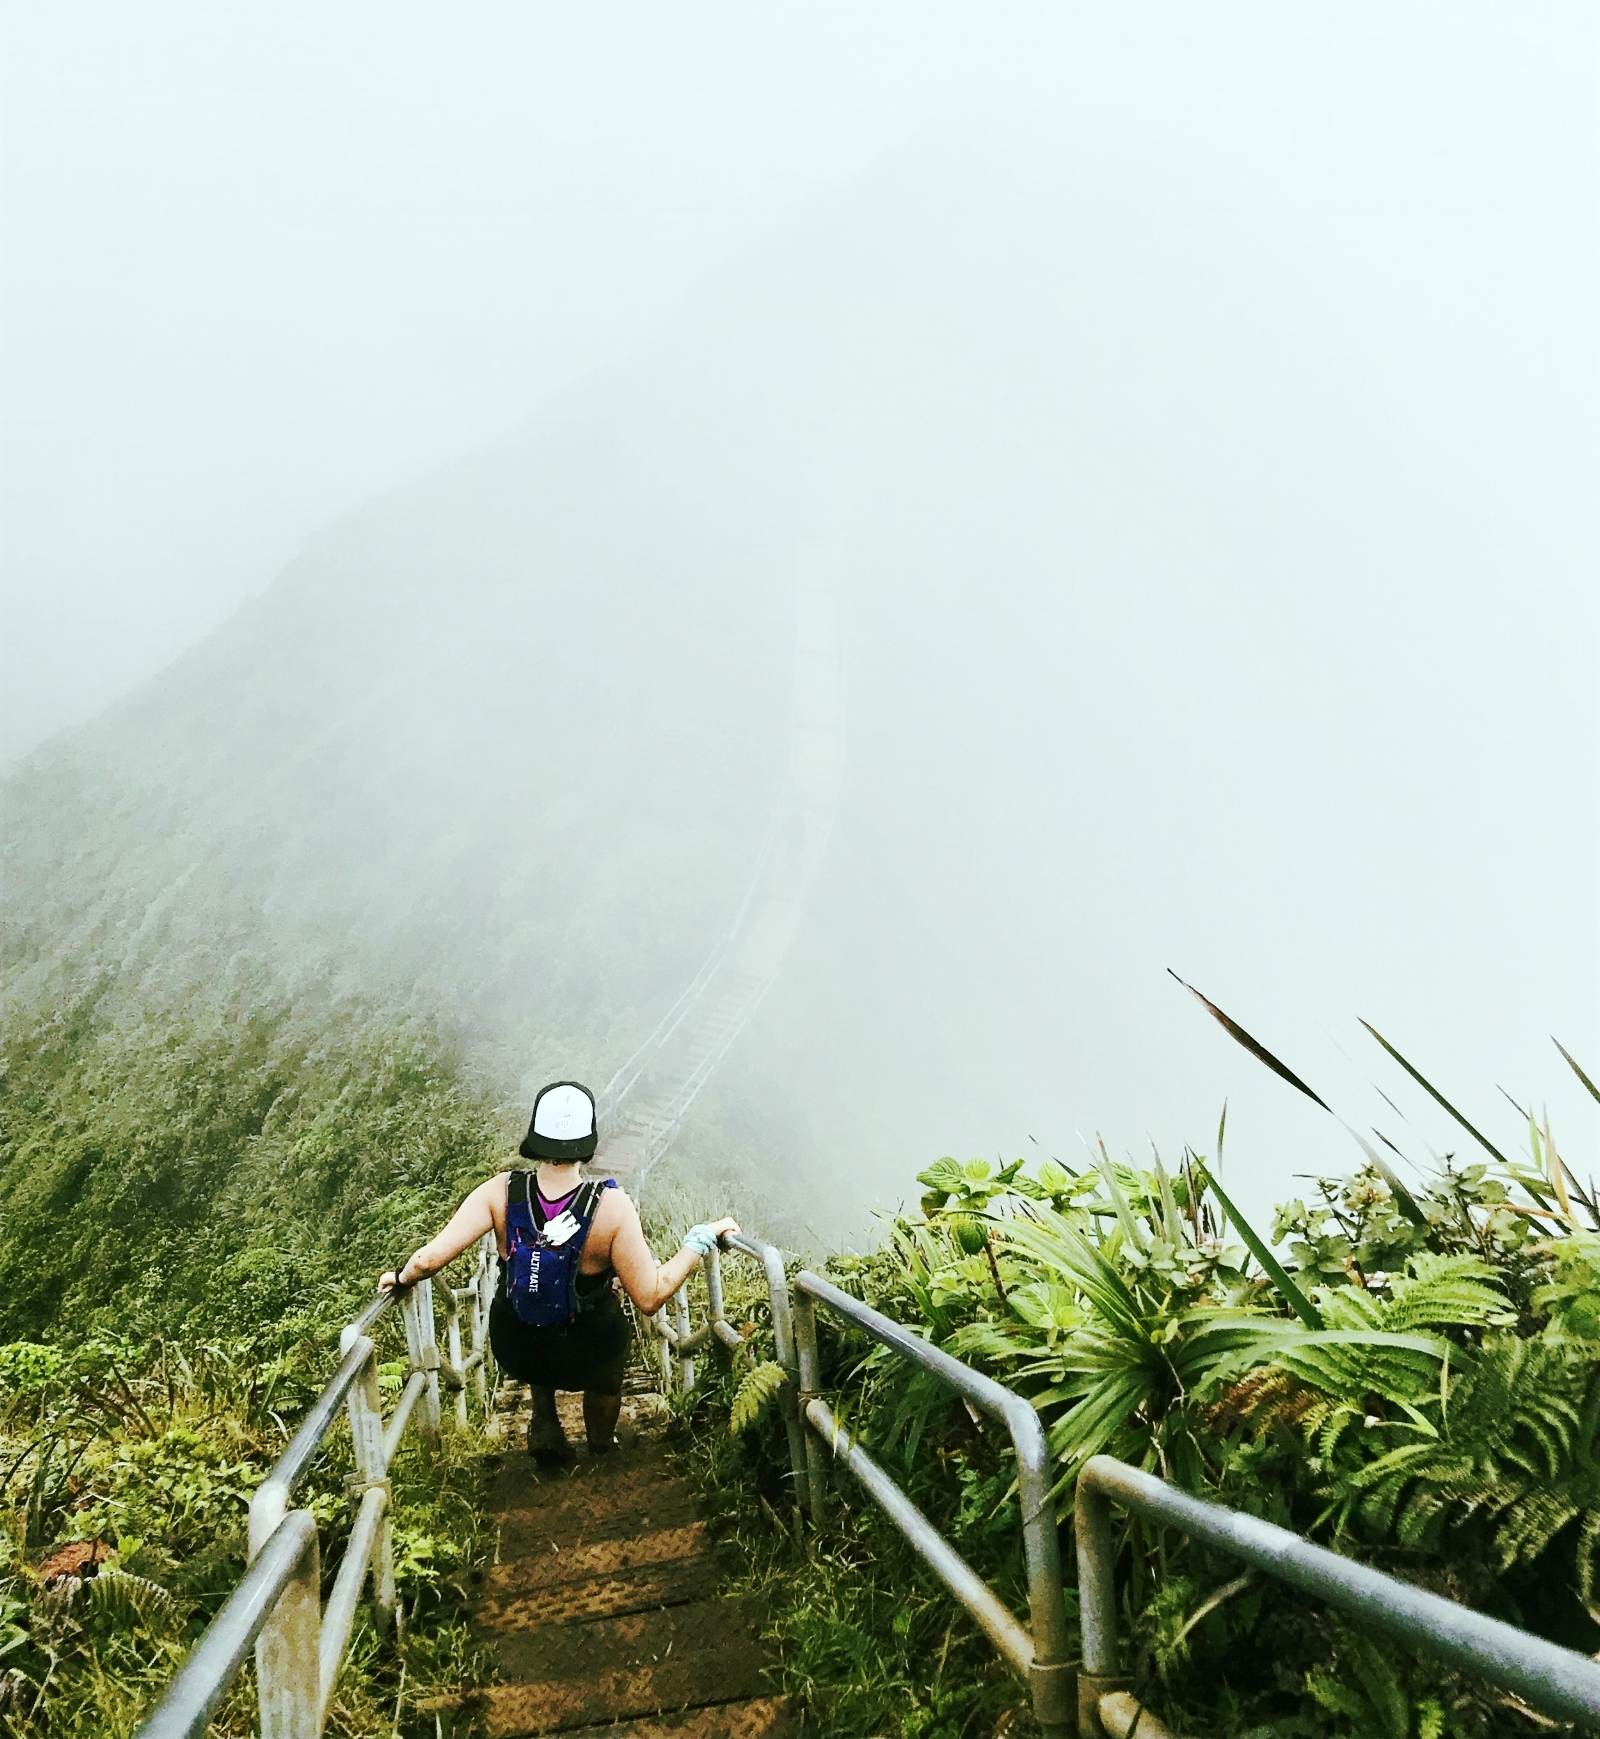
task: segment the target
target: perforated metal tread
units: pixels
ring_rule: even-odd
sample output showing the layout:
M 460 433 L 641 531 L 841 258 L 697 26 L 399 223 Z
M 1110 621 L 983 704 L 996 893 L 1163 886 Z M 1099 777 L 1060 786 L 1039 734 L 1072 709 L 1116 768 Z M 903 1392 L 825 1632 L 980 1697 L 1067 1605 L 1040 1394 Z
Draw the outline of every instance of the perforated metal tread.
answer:
M 693 1707 L 757 1699 L 769 1688 L 761 1675 L 766 1656 L 759 1640 L 759 1614 L 715 1600 L 661 1608 L 651 1612 L 497 1636 L 494 1653 L 509 1683 L 491 1690 L 488 1708 L 490 1734 L 539 1734 Z
M 576 1624 L 600 1617 L 612 1617 L 690 1603 L 716 1584 L 719 1569 L 713 1560 L 701 1557 L 690 1557 L 657 1564 L 623 1574 L 605 1574 L 561 1584 L 559 1610 L 553 1611 L 548 1590 L 483 1602 L 479 1623 L 500 1633 L 551 1626 Z
M 635 1468 L 632 1479 L 593 1477 L 571 1483 L 569 1488 L 543 1507 L 533 1508 L 523 1503 L 503 1510 L 493 1507 L 499 1521 L 503 1560 L 512 1555 L 610 1539 L 629 1539 L 645 1532 L 693 1525 L 700 1511 L 693 1493 L 679 1480 L 657 1489 L 645 1469 Z
M 788 1739 L 800 1729 L 783 1699 L 771 1697 L 759 1606 L 716 1596 L 723 1573 L 705 1523 L 697 1516 L 692 1489 L 673 1471 L 647 1421 L 628 1433 L 625 1449 L 592 1460 L 584 1450 L 570 1470 L 538 1472 L 521 1449 L 508 1447 L 491 1472 L 487 1507 L 499 1526 L 500 1549 L 474 1613 L 474 1632 L 495 1663 L 497 1683 L 475 1698 L 487 1739 L 528 1739 L 547 1734 L 615 1739 Z M 569 1440 L 582 1443 L 579 1396 L 561 1396 L 560 1405 Z
M 502 1538 L 502 1561 L 490 1569 L 486 1589 L 491 1599 L 504 1599 L 557 1588 L 561 1584 L 691 1557 L 705 1557 L 709 1541 L 706 1523 L 694 1522 L 686 1526 L 642 1533 L 633 1538 L 613 1538 L 590 1542 L 578 1538 L 560 1546 L 535 1538 L 517 1557 L 505 1559 L 505 1542 Z
M 798 1732 L 785 1699 L 757 1698 L 725 1705 L 697 1707 L 674 1713 L 577 1729 L 567 1729 L 562 1739 L 787 1739 Z M 516 1728 L 495 1729 L 489 1716 L 490 1739 L 513 1739 Z

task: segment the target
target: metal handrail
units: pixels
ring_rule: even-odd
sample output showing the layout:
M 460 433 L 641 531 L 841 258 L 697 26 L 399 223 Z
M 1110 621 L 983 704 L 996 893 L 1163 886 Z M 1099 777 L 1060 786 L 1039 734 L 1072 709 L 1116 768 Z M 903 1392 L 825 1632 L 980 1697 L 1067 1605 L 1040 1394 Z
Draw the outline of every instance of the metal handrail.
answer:
M 1112 1502 L 1230 1554 L 1380 1630 L 1428 1649 L 1445 1661 L 1513 1691 L 1540 1712 L 1560 1720 L 1600 1720 L 1600 1663 L 1498 1620 L 1354 1562 L 1263 1520 L 1192 1497 L 1157 1477 L 1104 1455 L 1090 1458 L 1077 1479 L 1075 1509 L 1083 1653 L 1079 1698 L 1080 1739 L 1100 1739 L 1099 1698 L 1127 1687 L 1120 1674 L 1110 1510 Z
M 140 1729 L 140 1739 L 177 1739 L 204 1732 L 247 1656 L 307 1556 L 316 1552 L 317 1523 L 308 1511 L 296 1511 L 287 1516 L 266 1547 L 255 1558 L 227 1604 L 190 1653 L 156 1709 Z
M 1041 1420 L 1030 1402 L 807 1270 L 789 1278 L 781 1251 L 757 1239 L 733 1233 L 719 1245 L 760 1262 L 768 1289 L 777 1357 L 789 1380 L 780 1388 L 797 1506 L 820 1524 L 826 1518 L 826 1450 L 849 1469 L 1031 1689 L 1035 1715 L 1047 1739 L 1067 1739 L 1072 1696 L 1050 1459 Z M 443 1374 L 464 1421 L 469 1380 L 486 1400 L 487 1321 L 493 1286 L 493 1235 L 481 1241 L 472 1283 L 446 1292 L 448 1358 L 441 1363 L 434 1335 L 431 1281 L 410 1288 L 403 1299 L 410 1374 L 387 1426 L 380 1411 L 373 1327 L 394 1300 L 381 1294 L 341 1333 L 341 1363 L 250 1503 L 250 1567 L 137 1734 L 139 1739 L 199 1739 L 254 1645 L 256 1655 L 262 1739 L 319 1739 L 369 1570 L 380 1624 L 395 1613 L 388 1471 L 410 1419 L 433 1441 L 440 1429 L 439 1377 Z M 1075 1678 L 1078 1739 L 1162 1728 L 1130 1703 L 1119 1655 L 1110 1508 L 1113 1502 L 1230 1554 L 1454 1665 L 1515 1692 L 1533 1708 L 1557 1719 L 1600 1720 L 1600 1662 L 1352 1561 L 1262 1520 L 1198 1499 L 1108 1456 L 1095 1456 L 1078 1475 L 1075 1514 L 1083 1659 Z M 837 1419 L 822 1395 L 815 1311 L 820 1304 L 1007 1427 L 1016 1453 L 1031 1612 L 1025 1628 Z M 309 1511 L 289 1511 L 288 1501 L 342 1406 L 349 1414 L 357 1473 L 347 1483 L 358 1512 L 334 1587 L 321 1606 L 318 1530 Z M 653 1318 L 666 1372 L 693 1388 L 695 1352 L 716 1342 L 749 1356 L 744 1338 L 726 1321 L 719 1249 L 706 1258 L 708 1320 L 691 1333 L 686 1283 L 671 1298 L 674 1323 Z M 459 1332 L 464 1305 L 472 1346 L 464 1353 Z
M 1232 1554 L 1278 1578 L 1522 1697 L 1533 1708 L 1558 1719 L 1600 1721 L 1600 1662 L 1330 1552 L 1287 1530 L 1194 1497 L 1108 1456 L 1092 1457 L 1079 1475 L 1076 1491 L 1076 1534 L 1082 1641 L 1075 1730 L 1070 1724 L 1071 1685 L 1051 1467 L 1042 1423 L 1029 1400 L 959 1361 L 810 1271 L 787 1275 L 781 1251 L 738 1233 L 720 1242 L 761 1262 L 768 1285 L 778 1359 L 790 1379 L 778 1393 L 786 1405 L 791 1469 L 798 1502 L 819 1525 L 826 1511 L 826 1450 L 851 1471 L 1013 1668 L 1030 1681 L 1036 1717 L 1050 1739 L 1097 1739 L 1131 1730 L 1159 1739 L 1167 1730 L 1133 1701 L 1119 1661 L 1110 1506 L 1113 1502 Z M 931 1373 L 1008 1429 L 1016 1451 L 1029 1583 L 1030 1625 L 1026 1630 L 882 1468 L 854 1440 L 822 1398 L 814 1310 L 817 1304 L 853 1324 L 901 1359 Z M 674 1364 L 686 1390 L 694 1384 L 694 1354 L 717 1341 L 743 1348 L 743 1339 L 725 1320 L 719 1259 L 715 1251 L 706 1263 L 709 1320 L 690 1333 L 687 1284 L 671 1300 L 676 1324 L 654 1320 L 669 1378 Z
M 294 1436 L 269 1473 L 267 1482 L 281 1487 L 286 1497 L 293 1492 L 320 1448 L 323 1437 L 346 1402 L 350 1390 L 361 1375 L 371 1354 L 372 1344 L 363 1333 L 358 1333 L 345 1358 L 319 1396 Z M 374 1322 L 381 1311 L 362 1313 Z M 385 1306 L 390 1301 L 386 1298 L 380 1301 Z
M 1067 1626 L 1062 1591 L 1058 1529 L 1053 1498 L 1052 1465 L 1042 1423 L 1032 1404 L 1014 1391 L 975 1370 L 807 1270 L 796 1277 L 798 1291 L 858 1327 L 902 1359 L 923 1368 L 1008 1429 L 1016 1455 L 1032 1635 L 1025 1673 L 1033 1689 L 1036 1715 L 1046 1731 L 1063 1721 L 1070 1701 Z M 809 1421 L 826 1435 L 826 1403 L 808 1393 L 805 1410 Z M 798 1325 L 804 1389 L 815 1389 L 821 1372 L 813 1365 L 813 1382 L 804 1382 L 807 1333 Z
M 262 1739 L 319 1739 L 369 1571 L 379 1623 L 387 1625 L 396 1611 L 388 1472 L 409 1422 L 414 1418 L 425 1441 L 436 1442 L 440 1431 L 439 1377 L 456 1390 L 458 1415 L 465 1423 L 467 1382 L 475 1379 L 480 1398 L 486 1400 L 487 1318 L 493 1287 L 494 1235 L 481 1239 L 472 1283 L 444 1293 L 449 1323 L 448 1360 L 441 1362 L 435 1338 L 432 1282 L 424 1278 L 401 1295 L 410 1374 L 387 1426 L 381 1414 L 373 1328 L 395 1300 L 395 1293 L 379 1294 L 340 1335 L 341 1363 L 250 1503 L 250 1566 L 141 1728 L 136 1739 L 199 1739 L 254 1645 Z M 342 1407 L 349 1414 L 356 1473 L 346 1484 L 357 1509 L 348 1544 L 325 1608 L 320 1601 L 320 1556 L 316 1523 L 309 1511 L 288 1509 L 290 1499 Z M 472 1349 L 464 1357 L 459 1330 L 465 1301 Z
M 810 1511 L 814 1525 L 826 1519 L 826 1450 L 852 1472 L 960 1605 L 970 1613 L 1006 1662 L 1029 1684 L 1036 1718 L 1046 1739 L 1068 1739 L 1073 1689 L 1048 1450 L 1039 1416 L 1025 1399 L 960 1362 L 808 1270 L 789 1278 L 781 1251 L 759 1240 L 733 1233 L 720 1239 L 721 1249 L 738 1251 L 760 1261 L 768 1287 L 778 1361 L 790 1379 L 780 1389 L 797 1503 Z M 1029 1589 L 1030 1626 L 1024 1627 L 890 1477 L 839 1423 L 823 1398 L 815 1318 L 818 1304 L 865 1332 L 898 1357 L 929 1372 L 1007 1428 L 1016 1451 Z M 685 1389 L 694 1387 L 694 1353 L 715 1341 L 743 1348 L 743 1338 L 725 1321 L 719 1253 L 713 1250 L 706 1263 L 709 1320 L 690 1333 L 687 1287 L 680 1287 L 672 1301 L 675 1324 L 652 1318 L 668 1373 L 675 1362 Z

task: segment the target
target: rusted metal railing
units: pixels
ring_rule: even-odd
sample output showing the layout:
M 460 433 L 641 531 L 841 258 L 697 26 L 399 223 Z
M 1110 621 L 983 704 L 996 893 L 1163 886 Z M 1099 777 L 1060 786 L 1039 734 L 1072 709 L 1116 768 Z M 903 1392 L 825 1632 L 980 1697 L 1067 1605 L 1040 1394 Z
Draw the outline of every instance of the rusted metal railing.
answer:
M 1359 1619 L 1365 1625 L 1426 1649 L 1444 1661 L 1515 1693 L 1539 1712 L 1557 1719 L 1592 1723 L 1600 1718 L 1600 1662 L 1352 1561 L 1261 1519 L 1195 1498 L 1159 1478 L 1105 1455 L 1089 1459 L 1077 1481 L 1075 1526 L 1084 1664 L 1079 1679 L 1079 1733 L 1082 1739 L 1097 1739 L 1109 1729 L 1101 1705 L 1112 1698 L 1128 1702 L 1128 1681 L 1122 1678 L 1116 1626 L 1115 1552 L 1110 1515 L 1112 1503 L 1221 1550 Z M 1141 1735 L 1156 1732 L 1146 1716 Z
M 1070 1661 L 1051 1467 L 1039 1415 L 1026 1399 L 974 1370 L 807 1270 L 788 1275 L 781 1252 L 756 1239 L 732 1235 L 722 1243 L 762 1263 L 770 1298 L 778 1361 L 790 1378 L 781 1391 L 796 1502 L 819 1525 L 826 1520 L 829 1459 L 848 1468 L 1032 1691 L 1035 1714 L 1048 1739 L 1172 1738 L 1165 1727 L 1137 1701 L 1120 1667 L 1110 1507 L 1113 1503 L 1221 1549 L 1351 1615 L 1517 1695 L 1536 1710 L 1560 1720 L 1600 1722 L 1600 1662 L 1344 1558 L 1288 1531 L 1188 1495 L 1156 1477 L 1103 1455 L 1090 1459 L 1077 1481 L 1075 1526 L 1081 1622 L 1081 1661 Z M 901 1359 L 937 1376 L 971 1404 L 1006 1426 L 1015 1449 L 1029 1587 L 1029 1626 L 1019 1621 L 836 1418 L 822 1394 L 814 1313 L 820 1307 L 849 1322 Z M 725 1319 L 719 1257 L 707 1260 L 708 1320 L 690 1333 L 687 1285 L 673 1297 L 671 1322 L 656 1320 L 665 1371 L 692 1388 L 695 1354 L 715 1341 L 743 1350 L 745 1341 Z
M 789 1379 L 780 1390 L 796 1504 L 820 1524 L 826 1518 L 829 1459 L 849 1469 L 960 1605 L 967 1609 L 1003 1658 L 1030 1687 L 1035 1714 L 1046 1739 L 1068 1739 L 1075 1695 L 1062 1586 L 1049 1456 L 1038 1414 L 1024 1398 L 943 1352 L 808 1270 L 788 1276 L 781 1251 L 757 1239 L 729 1234 L 722 1245 L 760 1262 L 767 1285 L 777 1357 Z M 1016 1452 L 1029 1590 L 1029 1624 L 1024 1626 L 834 1416 L 822 1394 L 815 1314 L 819 1307 L 863 1330 L 897 1357 L 925 1369 L 1008 1430 Z M 716 1341 L 742 1353 L 745 1340 L 725 1318 L 719 1253 L 714 1251 L 706 1261 L 708 1319 L 690 1333 L 687 1287 L 675 1294 L 671 1322 L 654 1319 L 668 1373 L 676 1366 L 683 1388 L 693 1388 L 695 1353 Z
M 432 1280 L 423 1279 L 400 1296 L 410 1371 L 387 1425 L 381 1413 L 375 1343 L 369 1333 L 396 1298 L 383 1293 L 340 1336 L 341 1363 L 250 1503 L 248 1572 L 190 1654 L 137 1739 L 193 1739 L 202 1734 L 254 1646 L 262 1739 L 319 1739 L 351 1634 L 360 1597 L 369 1576 L 379 1624 L 391 1623 L 397 1602 L 393 1571 L 389 1471 L 408 1425 L 414 1422 L 424 1443 L 436 1443 L 440 1430 L 440 1382 L 456 1391 L 458 1417 L 465 1423 L 468 1384 L 486 1401 L 487 1317 L 493 1293 L 495 1248 L 492 1234 L 479 1243 L 474 1275 L 468 1286 L 446 1291 L 447 1355 L 442 1361 L 436 1339 Z M 292 1497 L 342 1409 L 349 1419 L 356 1471 L 347 1483 L 356 1518 L 326 1607 L 321 1602 L 319 1538 L 311 1512 L 291 1507 Z M 463 1313 L 471 1350 L 463 1355 L 461 1331 Z

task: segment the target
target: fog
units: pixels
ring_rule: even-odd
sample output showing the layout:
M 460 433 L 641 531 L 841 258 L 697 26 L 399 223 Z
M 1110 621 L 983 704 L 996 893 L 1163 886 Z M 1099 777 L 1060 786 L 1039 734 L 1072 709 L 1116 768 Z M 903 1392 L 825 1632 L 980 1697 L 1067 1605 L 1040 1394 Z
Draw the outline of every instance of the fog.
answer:
M 747 1152 L 803 1195 L 822 1235 L 853 1234 L 939 1152 L 1075 1155 L 1099 1131 L 1115 1151 L 1209 1149 L 1226 1098 L 1230 1165 L 1253 1209 L 1293 1192 L 1292 1174 L 1356 1162 L 1349 1136 L 1240 1052 L 1167 975 L 1172 967 L 1251 1028 L 1346 1114 L 1422 1156 L 1461 1141 L 1359 1029 L 1367 1017 L 1484 1125 L 1514 1141 L 1509 1093 L 1545 1105 L 1581 1172 L 1600 1120 L 1548 1041 L 1600 1060 L 1597 897 L 1597 22 L 1588 8 L 1150 9 L 1108 17 L 1043 8 L 689 9 L 275 11 L 252 20 L 195 9 L 16 9 L 6 67 L 5 719 L 9 903 L 54 960 L 109 934 L 230 960 L 249 935 L 306 974 L 385 977 L 446 1011 L 486 1081 L 510 1103 L 547 1075 L 607 1079 L 665 1014 L 748 896 L 767 976 L 678 1138 L 687 1155 Z

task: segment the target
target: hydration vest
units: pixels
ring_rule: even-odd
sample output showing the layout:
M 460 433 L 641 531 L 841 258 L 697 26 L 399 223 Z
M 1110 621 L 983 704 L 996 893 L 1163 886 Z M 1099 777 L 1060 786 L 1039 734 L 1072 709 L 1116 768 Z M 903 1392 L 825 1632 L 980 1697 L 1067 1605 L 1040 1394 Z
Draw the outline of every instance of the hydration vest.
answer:
M 508 1180 L 507 1211 L 507 1257 L 503 1264 L 507 1295 L 518 1318 L 532 1328 L 561 1328 L 573 1322 L 582 1308 L 577 1289 L 579 1262 L 603 1190 L 615 1187 L 615 1179 L 592 1180 L 581 1185 L 561 1212 L 548 1222 L 532 1173 L 513 1169 Z

